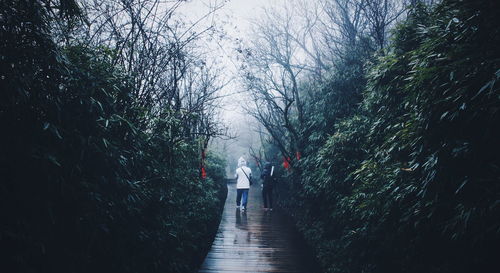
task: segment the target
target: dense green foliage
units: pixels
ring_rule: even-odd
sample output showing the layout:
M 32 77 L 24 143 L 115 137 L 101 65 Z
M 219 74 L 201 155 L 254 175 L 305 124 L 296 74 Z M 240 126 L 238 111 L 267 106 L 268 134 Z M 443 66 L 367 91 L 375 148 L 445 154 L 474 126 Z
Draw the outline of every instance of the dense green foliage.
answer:
M 113 51 L 105 47 L 93 48 L 82 45 L 60 46 L 53 40 L 50 13 L 35 1 L 3 1 L 0 5 L 0 123 L 2 127 L 0 138 L 0 212 L 2 219 L 0 232 L 1 268 L 10 272 L 189 272 L 195 270 L 209 246 L 217 228 L 226 188 L 223 183 L 224 163 L 217 155 L 209 154 L 206 164 L 209 178 L 201 180 L 199 171 L 201 139 L 191 139 L 183 136 L 178 119 L 182 118 L 166 107 L 160 116 L 148 117 L 149 109 L 139 107 L 131 84 L 132 78 L 110 61 Z
M 499 267 L 498 257 L 500 241 L 500 89 L 497 82 L 500 77 L 500 25 L 497 17 L 500 7 L 497 1 L 445 1 L 434 7 L 416 6 L 396 29 L 391 46 L 377 59 L 361 58 L 370 64 L 362 67 L 363 73 L 353 73 L 353 65 L 345 62 L 334 70 L 330 82 L 317 90 L 330 102 L 321 104 L 315 101 L 310 108 L 309 149 L 306 157 L 298 163 L 302 171 L 291 180 L 280 184 L 280 202 L 294 217 L 305 237 L 314 249 L 326 272 L 493 272 Z

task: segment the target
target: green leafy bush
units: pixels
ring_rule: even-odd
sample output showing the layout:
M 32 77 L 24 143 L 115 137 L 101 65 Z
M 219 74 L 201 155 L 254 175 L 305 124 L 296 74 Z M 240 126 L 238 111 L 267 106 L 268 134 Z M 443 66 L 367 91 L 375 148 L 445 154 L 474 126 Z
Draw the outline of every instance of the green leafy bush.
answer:
M 112 50 L 104 47 L 94 48 L 78 45 L 62 48 L 52 40 L 49 14 L 37 1 L 6 1 L 0 4 L 0 72 L 0 123 L 3 127 L 0 138 L 1 148 L 0 165 L 0 210 L 2 217 L 0 240 L 2 246 L 1 267 L 16 272 L 195 272 L 215 234 L 224 200 L 223 161 L 212 155 L 209 160 L 209 178 L 202 180 L 199 173 L 200 154 L 198 141 L 171 134 L 179 124 L 168 109 L 158 117 L 148 117 L 146 109 L 136 107 L 132 79 L 111 61 Z M 143 129 L 145 121 L 148 129 Z
M 304 169 L 295 182 L 290 181 L 288 195 L 281 195 L 281 204 L 293 214 L 299 227 L 315 251 L 326 272 L 488 272 L 498 268 L 497 254 L 500 240 L 500 209 L 498 200 L 500 171 L 500 89 L 497 82 L 500 76 L 500 33 L 496 12 L 500 7 L 496 2 L 444 1 L 432 9 L 421 5 L 414 8 L 406 20 L 396 28 L 392 45 L 382 57 L 373 61 L 366 75 L 362 101 L 359 107 L 353 106 L 342 113 L 353 113 L 335 120 L 332 132 L 319 151 L 311 149 L 310 153 L 301 163 Z M 328 93 L 334 96 L 339 92 L 334 90 Z M 343 87 L 337 84 L 332 89 Z

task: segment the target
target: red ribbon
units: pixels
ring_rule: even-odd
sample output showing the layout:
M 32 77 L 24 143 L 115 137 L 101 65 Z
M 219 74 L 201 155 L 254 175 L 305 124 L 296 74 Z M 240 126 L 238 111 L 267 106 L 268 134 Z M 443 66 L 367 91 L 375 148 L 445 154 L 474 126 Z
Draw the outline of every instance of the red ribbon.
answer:
M 202 179 L 206 179 L 207 175 L 207 174 L 204 167 L 202 167 L 201 170 L 201 175 Z
M 284 163 L 283 162 L 283 166 L 285 169 L 289 169 L 290 167 L 290 157 L 283 157 Z

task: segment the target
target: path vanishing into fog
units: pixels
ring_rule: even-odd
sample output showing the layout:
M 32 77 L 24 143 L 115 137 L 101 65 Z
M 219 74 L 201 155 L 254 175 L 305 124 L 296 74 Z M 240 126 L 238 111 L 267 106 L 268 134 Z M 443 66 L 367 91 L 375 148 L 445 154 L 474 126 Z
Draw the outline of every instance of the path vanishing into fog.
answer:
M 283 214 L 276 210 L 267 212 L 262 209 L 261 185 L 253 185 L 250 191 L 247 211 L 243 212 L 236 208 L 235 200 L 236 196 L 235 184 L 231 182 L 228 186 L 228 194 L 219 228 L 212 246 L 203 263 L 199 272 L 207 273 L 218 272 L 299 272 L 310 273 L 315 271 L 311 266 L 310 254 L 306 251 L 304 246 L 294 230 L 292 225 Z

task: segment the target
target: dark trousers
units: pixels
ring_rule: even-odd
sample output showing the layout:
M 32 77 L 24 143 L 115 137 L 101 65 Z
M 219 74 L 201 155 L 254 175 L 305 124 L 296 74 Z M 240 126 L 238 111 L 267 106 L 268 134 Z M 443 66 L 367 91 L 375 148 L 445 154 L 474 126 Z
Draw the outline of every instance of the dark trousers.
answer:
M 273 198 L 272 196 L 273 188 L 269 186 L 264 186 L 262 191 L 262 195 L 264 204 L 264 208 L 271 208 L 273 207 Z M 268 206 L 269 203 L 269 207 Z

